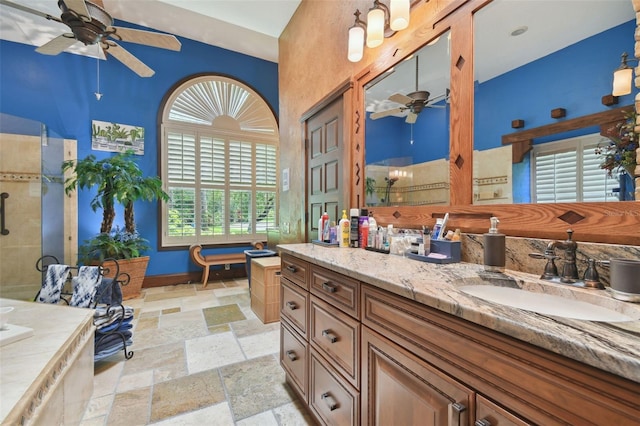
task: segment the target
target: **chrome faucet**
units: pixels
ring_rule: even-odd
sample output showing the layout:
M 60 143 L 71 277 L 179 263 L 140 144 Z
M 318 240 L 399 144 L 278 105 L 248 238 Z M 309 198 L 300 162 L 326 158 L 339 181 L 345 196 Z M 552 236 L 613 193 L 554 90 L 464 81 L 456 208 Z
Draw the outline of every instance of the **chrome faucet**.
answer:
M 560 278 L 561 282 L 568 283 L 573 283 L 579 279 L 576 263 L 576 258 L 577 244 L 572 238 L 573 230 L 569 229 L 567 230 L 568 238 L 564 241 L 553 241 L 549 243 L 544 253 L 555 253 L 555 249 L 564 250 L 565 254 L 561 277 Z

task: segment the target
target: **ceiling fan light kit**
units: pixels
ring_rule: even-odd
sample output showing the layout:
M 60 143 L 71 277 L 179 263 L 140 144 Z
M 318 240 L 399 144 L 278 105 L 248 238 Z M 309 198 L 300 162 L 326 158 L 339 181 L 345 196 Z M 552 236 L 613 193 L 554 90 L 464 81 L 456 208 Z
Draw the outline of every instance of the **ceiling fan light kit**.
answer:
M 110 14 L 101 6 L 102 2 L 98 0 L 91 1 L 85 0 L 58 0 L 58 4 L 61 14 L 59 18 L 7 0 L 0 0 L 1 4 L 66 25 L 72 33 L 64 33 L 41 46 L 35 50 L 39 53 L 50 55 L 57 55 L 78 42 L 88 45 L 97 45 L 137 74 L 142 77 L 150 77 L 155 74 L 153 70 L 117 43 L 119 42 L 129 42 L 176 51 L 181 50 L 181 44 L 174 35 L 160 33 L 113 26 L 114 21 Z
M 398 31 L 407 28 L 409 24 L 411 4 L 410 0 L 390 0 L 389 8 L 379 0 L 374 0 L 372 8 L 367 12 L 367 22 L 360 19 L 361 12 L 357 9 L 354 14 L 356 17 L 354 24 L 349 30 L 348 35 L 348 51 L 347 56 L 349 61 L 354 62 L 358 62 L 363 58 L 365 40 L 367 47 L 372 48 L 378 47 L 383 43 L 384 39 L 392 36 Z

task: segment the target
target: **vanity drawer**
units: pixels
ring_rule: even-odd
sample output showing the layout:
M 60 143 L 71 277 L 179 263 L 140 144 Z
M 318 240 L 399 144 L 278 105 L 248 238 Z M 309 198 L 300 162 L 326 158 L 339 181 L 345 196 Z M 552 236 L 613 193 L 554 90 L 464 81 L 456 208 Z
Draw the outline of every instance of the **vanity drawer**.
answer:
M 294 387 L 304 401 L 308 403 L 308 360 L 309 354 L 307 342 L 299 338 L 296 333 L 289 328 L 285 323 L 281 323 L 281 334 L 280 363 L 284 370 L 287 372 L 290 384 Z
M 359 393 L 345 381 L 330 367 L 326 363 L 322 356 L 316 353 L 314 349 L 310 349 L 310 379 L 309 406 L 315 415 L 320 419 L 322 423 L 329 425 L 360 425 L 360 402 Z
M 286 319 L 289 323 L 304 339 L 308 339 L 309 309 L 309 302 L 310 294 L 306 292 L 285 278 L 281 278 L 280 295 L 280 307 L 281 317 Z
M 310 313 L 310 331 L 309 342 L 326 358 L 333 368 L 340 372 L 353 387 L 359 390 L 360 374 L 359 368 L 360 350 L 360 326 L 358 321 L 343 313 L 315 296 L 311 296 Z
M 360 283 L 361 282 L 312 264 L 311 271 L 311 293 L 333 305 L 356 318 L 359 318 L 360 294 Z
M 306 262 L 286 254 L 282 254 L 282 260 L 281 258 L 282 266 L 281 268 L 282 276 L 288 279 L 292 282 L 309 291 L 308 277 L 308 273 L 310 269 L 310 265 Z

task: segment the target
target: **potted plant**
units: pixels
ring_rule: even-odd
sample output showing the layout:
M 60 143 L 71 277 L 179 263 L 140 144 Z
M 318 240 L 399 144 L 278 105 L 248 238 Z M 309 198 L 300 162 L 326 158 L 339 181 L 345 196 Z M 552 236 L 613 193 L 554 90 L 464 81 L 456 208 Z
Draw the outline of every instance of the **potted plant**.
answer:
M 147 240 L 141 237 L 137 232 L 134 214 L 134 202 L 140 200 L 149 201 L 170 199 L 162 187 L 162 183 L 159 177 L 145 177 L 133 157 L 133 151 L 129 150 L 101 160 L 92 155 L 78 161 L 70 160 L 63 162 L 62 168 L 63 172 L 72 171 L 74 175 L 65 180 L 65 190 L 67 194 L 76 189 L 96 188 L 97 192 L 95 196 L 90 202 L 90 206 L 94 212 L 101 208 L 103 212 L 101 226 L 98 234 L 80 246 L 79 261 L 84 264 L 104 261 L 110 258 L 117 259 L 121 272 L 128 272 L 132 280 L 123 290 L 123 297 L 128 298 L 139 296 L 149 257 L 141 255 L 149 248 Z M 124 206 L 124 228 L 113 226 L 116 202 Z M 128 267 L 134 268 L 128 271 Z

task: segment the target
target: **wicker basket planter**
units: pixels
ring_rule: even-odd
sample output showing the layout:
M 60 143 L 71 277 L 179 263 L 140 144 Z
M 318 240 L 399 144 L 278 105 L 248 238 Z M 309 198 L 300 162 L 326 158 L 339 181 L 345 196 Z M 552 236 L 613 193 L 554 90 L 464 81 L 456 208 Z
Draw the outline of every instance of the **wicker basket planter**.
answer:
M 148 256 L 144 256 L 140 257 L 127 259 L 120 259 L 117 261 L 119 266 L 119 272 L 129 274 L 130 280 L 128 284 L 122 287 L 123 299 L 125 300 L 140 297 L 143 282 L 150 257 Z M 109 261 L 105 261 L 104 266 L 110 269 L 111 275 L 107 274 L 108 277 L 113 275 L 115 268 L 109 266 Z

